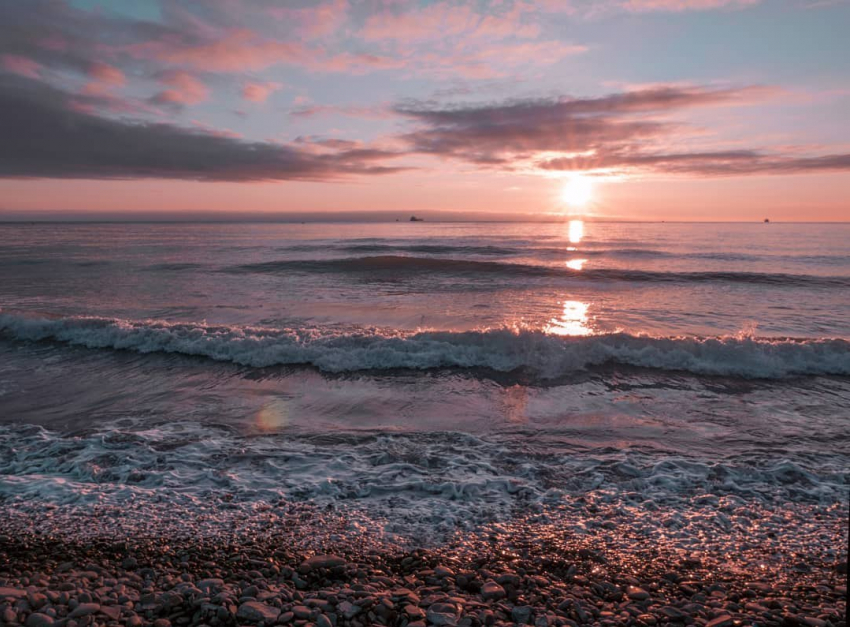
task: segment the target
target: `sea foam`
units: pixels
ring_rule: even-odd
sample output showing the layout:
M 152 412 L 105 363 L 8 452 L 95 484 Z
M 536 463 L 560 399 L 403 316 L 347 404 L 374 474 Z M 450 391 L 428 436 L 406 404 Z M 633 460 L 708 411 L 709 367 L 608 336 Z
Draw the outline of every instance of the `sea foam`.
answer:
M 5 312 L 0 313 L 0 331 L 8 338 L 25 341 L 55 341 L 89 348 L 185 354 L 254 367 L 285 365 L 304 365 L 335 373 L 376 370 L 460 368 L 465 369 L 487 369 L 499 372 L 525 371 L 542 380 L 559 378 L 591 367 L 609 364 L 711 375 L 772 379 L 805 375 L 850 375 L 850 342 L 842 339 L 811 339 L 732 337 L 658 337 L 617 333 L 577 337 L 561 337 L 538 330 L 504 328 L 461 332 L 439 331 L 402 332 L 371 329 L 348 331 L 320 328 L 270 328 L 91 317 L 37 317 Z

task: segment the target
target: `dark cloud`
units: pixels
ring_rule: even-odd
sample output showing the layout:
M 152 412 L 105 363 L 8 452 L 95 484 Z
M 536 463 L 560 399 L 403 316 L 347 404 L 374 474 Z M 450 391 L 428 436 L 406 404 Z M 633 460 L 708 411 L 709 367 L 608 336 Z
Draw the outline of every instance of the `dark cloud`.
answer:
M 350 175 L 383 174 L 402 170 L 380 164 L 398 154 L 367 148 L 322 152 L 279 144 L 243 141 L 202 130 L 193 130 L 169 124 L 139 122 L 102 117 L 91 112 L 92 98 L 87 103 L 41 82 L 0 74 L 0 176 L 7 178 L 170 178 L 227 181 L 270 180 L 326 180 Z
M 110 15 L 101 11 L 83 11 L 75 8 L 62 0 L 0 0 L 0 54 L 19 55 L 51 68 L 89 73 L 103 60 L 104 54 L 108 54 L 110 63 L 129 63 L 133 59 L 127 54 L 118 55 L 118 50 L 141 42 L 185 36 L 180 31 L 165 24 L 132 19 L 125 16 Z
M 712 107 L 747 104 L 763 99 L 777 91 L 766 87 L 719 88 L 665 86 L 584 99 L 560 98 L 515 101 L 478 105 L 449 106 L 433 102 L 404 102 L 395 107 L 396 112 L 419 123 L 419 129 L 401 136 L 414 152 L 465 160 L 482 166 L 511 167 L 521 160 L 531 160 L 533 166 L 545 170 L 572 170 L 603 169 L 617 171 L 644 171 L 712 176 L 823 171 L 850 169 L 848 154 L 818 156 L 777 154 L 751 149 L 723 151 L 659 152 L 658 145 L 675 143 L 676 135 L 686 129 L 685 125 L 670 121 L 669 114 L 693 107 Z M 538 158 L 545 152 L 571 153 L 567 156 L 544 159 Z
M 732 151 L 642 154 L 614 153 L 594 158 L 592 168 L 628 169 L 673 174 L 686 174 L 706 176 L 737 176 L 761 174 L 788 174 L 823 171 L 837 171 L 850 169 L 850 154 L 838 154 L 813 157 L 773 154 L 752 150 Z M 580 158 L 556 158 L 538 162 L 536 166 L 544 170 L 571 171 L 588 166 Z
M 753 86 L 740 88 L 711 89 L 700 87 L 663 86 L 613 94 L 595 98 L 575 98 L 563 97 L 546 99 L 509 101 L 502 103 L 478 105 L 443 106 L 432 103 L 421 103 L 414 101 L 398 105 L 396 109 L 399 113 L 439 125 L 464 126 L 475 124 L 493 125 L 506 123 L 557 122 L 568 118 L 641 112 L 650 112 L 727 103 L 742 103 L 762 98 L 776 91 L 769 88 Z
M 490 164 L 508 162 L 519 156 L 529 156 L 541 151 L 585 152 L 619 144 L 654 138 L 676 131 L 677 125 L 649 117 L 645 114 L 738 101 L 758 92 L 753 87 L 739 90 L 664 87 L 584 99 L 563 98 L 516 101 L 485 105 L 445 106 L 428 103 L 405 103 L 396 107 L 395 112 L 424 123 L 425 127 L 403 137 L 418 152 L 457 157 L 478 163 Z

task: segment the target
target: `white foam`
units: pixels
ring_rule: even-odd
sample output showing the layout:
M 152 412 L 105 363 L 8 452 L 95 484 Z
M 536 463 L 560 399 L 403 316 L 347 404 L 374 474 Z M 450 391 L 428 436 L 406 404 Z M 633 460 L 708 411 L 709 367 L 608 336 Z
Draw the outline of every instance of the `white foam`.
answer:
M 546 380 L 591 367 L 609 363 L 648 368 L 750 378 L 780 378 L 798 375 L 850 375 L 850 342 L 842 339 L 767 339 L 747 337 L 698 338 L 694 337 L 655 337 L 622 333 L 577 337 L 559 337 L 537 330 L 495 329 L 462 332 L 426 331 L 415 333 L 370 329 L 348 332 L 318 328 L 267 328 L 88 317 L 46 318 L 0 312 L 0 331 L 17 340 L 52 340 L 85 347 L 129 350 L 141 353 L 162 352 L 198 356 L 255 367 L 282 365 L 310 365 L 331 373 L 370 370 L 456 368 L 484 368 L 503 372 L 525 369 Z

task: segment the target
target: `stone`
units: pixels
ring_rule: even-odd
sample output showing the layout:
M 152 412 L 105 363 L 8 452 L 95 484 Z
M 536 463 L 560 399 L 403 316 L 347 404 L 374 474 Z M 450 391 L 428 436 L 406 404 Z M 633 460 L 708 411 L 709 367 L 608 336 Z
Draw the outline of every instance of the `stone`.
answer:
M 345 565 L 346 561 L 340 557 L 332 555 L 317 555 L 303 561 L 299 568 L 303 572 L 310 572 L 317 569 L 326 569 Z
M 24 598 L 28 595 L 25 590 L 15 588 L 7 587 L 0 587 L 0 599 L 5 598 L 9 598 L 20 599 Z
M 645 590 L 639 587 L 629 586 L 626 590 L 626 594 L 630 599 L 639 601 L 646 600 L 650 598 L 650 594 Z
M 313 612 L 307 606 L 301 605 L 297 605 L 292 607 L 292 611 L 296 619 L 304 620 L 309 619 Z
M 511 616 L 514 621 L 518 624 L 526 624 L 530 623 L 531 618 L 532 614 L 532 608 L 529 606 L 514 606 L 511 611 Z
M 347 601 L 342 601 L 337 607 L 338 611 L 348 620 L 350 620 L 355 616 L 361 612 L 361 607 L 357 605 L 351 603 Z
M 458 616 L 458 611 L 456 606 L 452 604 L 438 602 L 429 606 L 426 615 L 428 622 L 437 625 L 446 625 L 453 626 L 457 624 Z
M 494 582 L 486 582 L 481 589 L 481 595 L 484 600 L 498 600 L 506 596 L 506 590 L 500 585 Z
M 33 592 L 28 595 L 28 601 L 31 607 L 35 609 L 39 609 L 44 606 L 47 602 L 47 597 L 43 594 Z
M 687 616 L 684 612 L 674 607 L 670 606 L 662 606 L 659 611 L 671 621 L 684 621 Z
M 404 612 L 409 616 L 411 620 L 418 620 L 425 619 L 426 615 L 425 611 L 415 605 L 409 604 L 404 607 Z
M 731 627 L 733 624 L 733 620 L 731 616 L 727 614 L 723 614 L 715 618 L 707 623 L 705 627 Z
M 72 619 L 78 618 L 92 614 L 97 613 L 100 609 L 100 605 L 96 603 L 81 603 L 67 616 Z
M 516 587 L 520 585 L 520 577 L 513 573 L 504 573 L 499 575 L 495 578 L 496 582 L 501 585 L 510 585 Z
M 116 621 L 120 618 L 121 612 L 121 608 L 116 606 L 100 606 L 100 613 L 108 617 L 111 621 Z
M 333 627 L 332 623 L 328 617 L 324 614 L 320 614 L 316 620 L 316 627 Z
M 434 575 L 439 578 L 444 578 L 454 576 L 454 571 L 447 567 L 440 565 L 434 569 Z
M 220 590 L 224 587 L 224 580 L 217 578 L 208 578 L 196 582 L 196 587 L 206 594 L 211 594 L 212 592 L 216 592 Z
M 237 618 L 253 622 L 264 622 L 268 624 L 272 623 L 277 620 L 280 613 L 279 609 L 257 601 L 249 601 L 240 605 L 236 613 Z
M 26 622 L 26 627 L 51 627 L 54 623 L 54 619 L 46 614 L 42 613 L 32 613 L 28 618 Z

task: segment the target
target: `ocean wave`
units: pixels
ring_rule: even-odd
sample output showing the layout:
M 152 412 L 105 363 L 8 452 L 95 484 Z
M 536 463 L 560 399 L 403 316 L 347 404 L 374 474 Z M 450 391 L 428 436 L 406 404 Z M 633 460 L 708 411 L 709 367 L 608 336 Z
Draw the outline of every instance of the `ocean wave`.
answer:
M 329 250 L 347 253 L 373 253 L 377 255 L 403 254 L 456 255 L 472 255 L 492 257 L 526 257 L 560 258 L 570 255 L 594 257 L 661 259 L 683 259 L 742 262 L 765 262 L 786 261 L 794 263 L 837 265 L 850 264 L 850 255 L 806 255 L 717 251 L 688 252 L 669 250 L 662 250 L 640 246 L 595 248 L 587 243 L 569 248 L 565 246 L 543 246 L 527 243 L 514 246 L 508 245 L 436 244 L 390 243 L 378 241 L 363 243 L 342 242 L 337 244 L 300 244 L 281 248 L 287 252 L 325 252 Z
M 711 375 L 771 379 L 805 375 L 850 375 L 850 342 L 842 339 L 768 339 L 745 337 L 656 337 L 618 333 L 579 337 L 561 337 L 538 330 L 494 329 L 462 332 L 434 331 L 407 332 L 366 329 L 352 332 L 321 328 L 267 328 L 89 317 L 48 318 L 0 312 L 0 331 L 8 338 L 26 341 L 48 340 L 92 348 L 185 354 L 254 367 L 305 365 L 334 373 L 379 370 L 459 368 L 502 372 L 525 371 L 542 380 L 556 379 L 587 368 L 609 364 Z
M 522 276 L 533 277 L 564 277 L 572 280 L 599 281 L 702 283 L 730 282 L 735 283 L 778 285 L 784 287 L 798 286 L 809 287 L 850 288 L 850 277 L 838 276 L 818 276 L 777 273 L 743 272 L 728 271 L 672 272 L 607 268 L 576 270 L 569 268 L 517 263 L 448 258 L 423 257 L 400 255 L 378 255 L 348 258 L 297 260 L 281 260 L 239 265 L 224 269 L 230 272 L 284 274 L 293 272 L 367 274 L 403 273 L 410 276 L 419 273 L 433 274 Z

